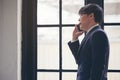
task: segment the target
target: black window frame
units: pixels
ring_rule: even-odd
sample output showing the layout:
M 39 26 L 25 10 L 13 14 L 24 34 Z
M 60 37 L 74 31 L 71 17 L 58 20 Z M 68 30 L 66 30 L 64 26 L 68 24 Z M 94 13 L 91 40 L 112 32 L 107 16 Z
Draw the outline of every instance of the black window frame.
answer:
M 21 68 L 22 74 L 21 73 L 22 78 L 20 79 L 25 80 L 37 80 L 37 72 L 59 72 L 59 80 L 62 80 L 62 72 L 77 72 L 77 70 L 71 69 L 67 70 L 69 69 L 62 69 L 62 29 L 63 25 L 65 27 L 74 26 L 74 24 L 62 24 L 62 0 L 59 0 L 59 24 L 55 25 L 57 24 L 43 25 L 37 25 L 37 0 L 22 0 L 22 70 Z M 55 69 L 37 69 L 37 28 L 40 27 L 59 27 L 59 40 L 60 38 L 59 43 L 59 70 Z M 94 3 L 95 3 L 101 6 L 103 9 L 104 11 L 104 0 L 85 0 L 85 4 Z M 120 25 L 120 23 L 104 23 L 104 21 L 102 25 L 104 30 L 104 26 L 116 26 Z M 112 69 L 107 71 L 110 72 L 119 72 L 120 74 L 120 70 L 116 70 Z

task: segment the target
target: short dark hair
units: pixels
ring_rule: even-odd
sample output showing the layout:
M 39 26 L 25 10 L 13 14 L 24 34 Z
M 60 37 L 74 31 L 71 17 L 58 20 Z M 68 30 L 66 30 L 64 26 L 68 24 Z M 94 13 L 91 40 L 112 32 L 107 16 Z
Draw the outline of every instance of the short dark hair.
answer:
M 99 23 L 100 25 L 103 21 L 103 11 L 101 7 L 99 5 L 95 4 L 91 3 L 93 4 L 88 4 L 82 7 L 79 11 L 79 15 L 84 14 L 88 14 L 88 15 L 92 13 L 93 13 L 95 18 L 95 22 Z

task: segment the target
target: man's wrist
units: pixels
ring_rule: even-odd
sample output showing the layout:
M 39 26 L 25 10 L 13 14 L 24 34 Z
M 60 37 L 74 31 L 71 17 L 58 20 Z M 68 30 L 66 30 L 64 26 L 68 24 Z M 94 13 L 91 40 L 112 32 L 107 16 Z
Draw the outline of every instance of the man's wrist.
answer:
M 77 39 L 72 39 L 71 42 L 75 42 L 79 40 Z
M 72 37 L 73 42 L 74 41 L 78 40 L 78 37 Z

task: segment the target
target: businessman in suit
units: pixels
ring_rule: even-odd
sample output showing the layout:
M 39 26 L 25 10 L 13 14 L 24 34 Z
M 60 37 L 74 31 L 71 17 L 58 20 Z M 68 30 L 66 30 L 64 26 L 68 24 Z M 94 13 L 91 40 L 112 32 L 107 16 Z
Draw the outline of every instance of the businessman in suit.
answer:
M 79 11 L 80 19 L 79 17 L 79 22 L 80 26 L 78 27 L 83 31 L 78 31 L 76 24 L 72 34 L 72 40 L 68 42 L 69 47 L 73 55 L 78 66 L 77 76 L 77 80 L 107 80 L 108 61 L 109 59 L 109 42 L 107 36 L 105 32 L 101 27 L 100 25 L 103 20 L 103 12 L 101 7 L 96 4 L 90 4 L 83 6 Z M 80 45 L 78 38 L 78 37 L 82 35 L 84 33 L 86 34 L 81 43 Z

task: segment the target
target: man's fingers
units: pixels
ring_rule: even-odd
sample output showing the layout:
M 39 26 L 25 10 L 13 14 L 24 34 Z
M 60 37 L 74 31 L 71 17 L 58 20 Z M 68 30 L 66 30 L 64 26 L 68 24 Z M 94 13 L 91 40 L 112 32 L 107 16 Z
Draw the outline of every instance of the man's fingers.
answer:
M 76 36 L 77 34 L 78 36 L 83 34 L 85 32 L 81 31 L 80 32 L 76 32 Z

